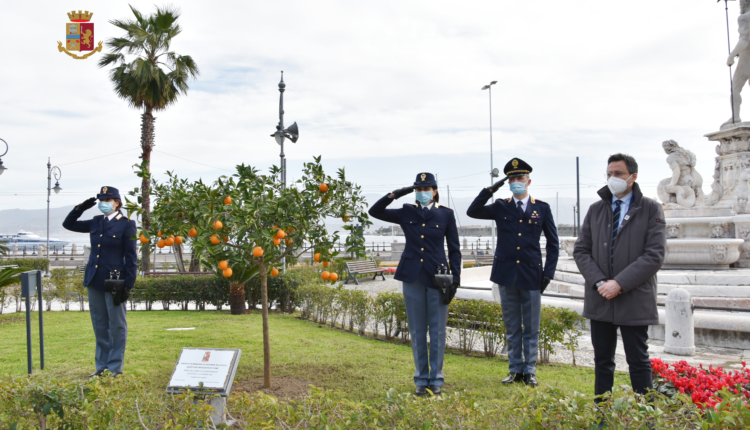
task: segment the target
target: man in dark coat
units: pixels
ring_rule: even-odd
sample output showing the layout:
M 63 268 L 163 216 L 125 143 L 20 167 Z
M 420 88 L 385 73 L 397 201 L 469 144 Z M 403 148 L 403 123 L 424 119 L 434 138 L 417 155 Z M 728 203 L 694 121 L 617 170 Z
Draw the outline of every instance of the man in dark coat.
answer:
M 616 153 L 609 158 L 607 167 L 608 185 L 597 192 L 602 199 L 589 208 L 574 248 L 574 258 L 578 268 L 585 279 L 585 299 L 583 316 L 590 319 L 591 336 L 595 354 L 595 395 L 599 398 L 613 387 L 618 327 L 622 337 L 633 389 L 636 393 L 645 394 L 652 386 L 652 371 L 647 350 L 648 326 L 659 324 L 657 308 L 657 272 L 661 268 L 666 252 L 666 225 L 661 204 L 644 196 L 636 183 L 638 167 L 634 157 Z
M 541 306 L 541 295 L 554 276 L 559 254 L 559 240 L 549 204 L 530 196 L 528 190 L 532 168 L 521 159 L 515 158 L 507 163 L 504 170 L 506 178 L 489 187 L 482 190 L 466 212 L 471 218 L 494 220 L 498 229 L 497 241 L 490 280 L 498 285 L 506 333 L 510 373 L 502 382 L 506 384 L 523 381 L 530 386 L 537 386 L 536 372 Z M 508 179 L 513 197 L 498 200 L 488 205 L 484 204 Z M 546 260 L 543 267 L 540 245 L 540 237 L 543 232 L 546 239 Z

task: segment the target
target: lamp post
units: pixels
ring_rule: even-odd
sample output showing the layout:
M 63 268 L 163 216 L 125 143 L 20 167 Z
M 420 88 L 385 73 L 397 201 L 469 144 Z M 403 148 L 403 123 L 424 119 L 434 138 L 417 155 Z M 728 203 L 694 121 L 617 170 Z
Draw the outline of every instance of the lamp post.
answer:
M 284 129 L 284 118 L 283 97 L 286 85 L 283 80 L 283 71 L 281 71 L 281 79 L 278 85 L 280 94 L 279 105 L 279 122 L 274 133 L 270 137 L 274 137 L 277 143 L 280 147 L 280 166 L 281 170 L 280 175 L 280 180 L 282 184 L 282 189 L 284 189 L 286 185 L 286 163 L 284 151 L 284 142 L 286 138 L 290 139 L 294 144 L 298 140 L 299 134 L 297 125 L 295 121 L 289 128 Z M 285 272 L 286 267 L 285 262 L 285 258 L 282 258 L 282 270 Z
M 491 81 L 489 84 L 482 87 L 482 90 L 489 90 L 489 103 L 490 145 L 490 161 L 491 165 L 490 174 L 490 185 L 494 184 L 495 178 L 499 177 L 499 169 L 494 168 L 493 159 L 493 152 L 492 131 L 491 92 L 491 86 L 497 83 L 497 81 Z M 492 239 L 492 243 L 491 247 L 493 251 L 496 244 L 495 237 L 495 223 L 491 223 Z
M 54 191 L 57 195 L 62 189 L 59 184 L 59 180 L 61 177 L 61 170 L 56 166 L 52 166 L 49 157 L 47 166 L 48 170 L 48 185 L 47 192 L 48 190 L 47 203 L 47 232 L 46 249 L 47 259 L 49 262 L 49 236 L 50 202 L 51 191 Z M 54 175 L 56 181 L 54 189 L 51 184 L 51 180 Z M 49 263 L 46 270 L 45 276 L 50 277 Z
M 5 146 L 5 150 L 0 156 L 1 157 L 3 156 L 7 154 L 9 147 L 6 141 L 1 138 L 0 137 L 0 141 L 2 141 Z M 0 176 L 7 168 L 3 166 L 2 160 L 0 157 Z

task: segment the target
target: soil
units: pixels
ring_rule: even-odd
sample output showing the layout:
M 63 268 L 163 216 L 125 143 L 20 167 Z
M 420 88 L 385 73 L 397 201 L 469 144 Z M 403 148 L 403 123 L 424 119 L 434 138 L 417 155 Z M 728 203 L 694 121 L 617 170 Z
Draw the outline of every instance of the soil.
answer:
M 272 386 L 268 389 L 263 389 L 263 377 L 245 381 L 237 381 L 233 390 L 240 392 L 245 392 L 254 393 L 260 390 L 265 394 L 274 396 L 280 400 L 288 400 L 297 399 L 308 393 L 311 384 L 321 388 L 321 385 L 305 379 L 291 376 L 272 376 Z

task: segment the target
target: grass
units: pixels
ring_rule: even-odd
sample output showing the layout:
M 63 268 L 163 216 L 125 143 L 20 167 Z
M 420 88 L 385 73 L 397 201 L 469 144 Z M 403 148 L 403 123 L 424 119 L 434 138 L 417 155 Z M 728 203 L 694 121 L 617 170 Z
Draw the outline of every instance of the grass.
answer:
M 366 400 L 381 398 L 390 387 L 400 392 L 413 391 L 413 360 L 410 347 L 368 339 L 284 314 L 271 314 L 270 320 L 272 375 L 302 378 L 317 386 L 341 391 L 351 399 Z M 244 381 L 263 377 L 263 365 L 261 319 L 259 312 L 241 316 L 234 316 L 222 311 L 141 311 L 128 313 L 128 340 L 125 358 L 125 372 L 146 378 L 149 390 L 163 393 L 182 347 L 240 348 L 242 353 L 236 381 Z M 93 371 L 94 337 L 88 312 L 45 312 L 44 317 L 46 370 L 39 371 L 38 314 L 32 316 L 34 372 L 45 378 L 83 379 Z M 481 399 L 504 398 L 510 396 L 514 390 L 523 389 L 522 385 L 504 386 L 500 382 L 508 373 L 508 361 L 501 358 L 492 359 L 446 354 L 444 368 L 446 383 L 444 390 L 469 390 Z M 27 375 L 26 360 L 25 320 L 22 314 L 0 315 L 0 379 Z M 559 388 L 571 395 L 575 391 L 593 394 L 594 369 L 552 364 L 538 366 L 537 375 L 541 385 Z M 630 383 L 627 374 L 616 373 L 615 386 Z M 188 331 L 166 331 L 177 327 L 196 327 Z

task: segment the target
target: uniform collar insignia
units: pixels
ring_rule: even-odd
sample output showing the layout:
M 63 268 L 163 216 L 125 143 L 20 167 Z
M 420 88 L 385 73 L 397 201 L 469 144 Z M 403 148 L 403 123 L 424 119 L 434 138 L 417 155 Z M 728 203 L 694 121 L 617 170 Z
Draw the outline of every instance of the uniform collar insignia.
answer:
M 117 213 L 119 214 L 115 217 L 116 220 L 120 220 L 122 218 L 122 214 Z
M 530 200 L 531 204 L 535 204 L 535 202 L 534 198 L 530 196 Z

